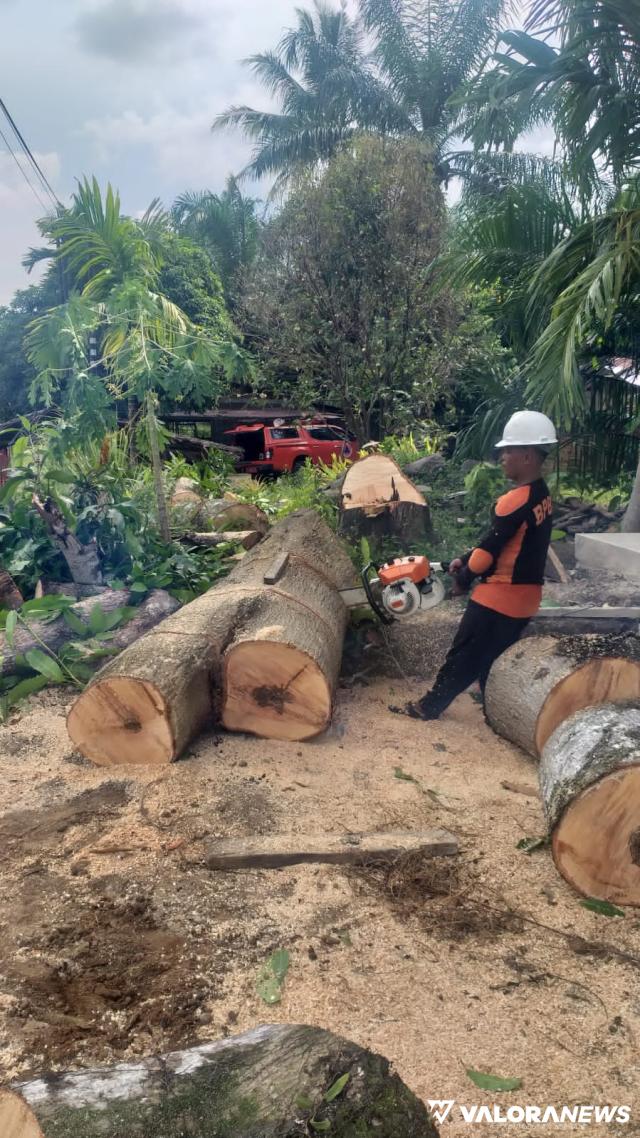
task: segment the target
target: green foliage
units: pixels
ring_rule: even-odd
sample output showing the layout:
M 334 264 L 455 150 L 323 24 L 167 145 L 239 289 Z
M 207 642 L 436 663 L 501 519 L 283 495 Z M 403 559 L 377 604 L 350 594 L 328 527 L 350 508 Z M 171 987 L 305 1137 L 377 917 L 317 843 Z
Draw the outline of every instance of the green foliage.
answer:
M 490 523 L 491 517 L 491 508 L 498 497 L 506 491 L 508 484 L 501 467 L 490 463 L 478 463 L 466 476 L 464 482 L 467 493 L 464 502 L 465 513 L 471 517 L 480 529 L 486 529 Z
M 152 470 L 141 462 L 134 466 L 130 462 L 128 433 L 119 432 L 98 441 L 86 440 L 80 448 L 67 443 L 65 419 L 45 422 L 35 427 L 25 419 L 25 433 L 12 449 L 12 467 L 8 483 L 0 489 L 0 564 L 13 576 L 24 595 L 31 595 L 40 576 L 60 581 L 68 580 L 67 565 L 51 544 L 46 528 L 30 503 L 34 492 L 43 500 L 51 497 L 82 544 L 96 540 L 105 578 L 130 587 L 142 597 L 151 588 L 166 588 L 184 602 L 198 595 L 228 570 L 225 561 L 227 550 L 189 547 L 178 541 L 163 541 L 153 507 L 155 496 Z M 186 468 L 190 477 L 200 473 L 204 489 L 218 495 L 226 489 L 224 464 L 214 459 L 198 468 Z M 165 488 L 184 470 L 175 458 L 164 470 Z
M 290 956 L 287 950 L 277 950 L 263 967 L 260 972 L 256 984 L 256 990 L 261 999 L 268 1005 L 278 1004 L 281 1000 L 283 987 L 290 965 Z
M 483 1090 L 497 1092 L 506 1092 L 518 1090 L 522 1087 L 522 1078 L 504 1078 L 490 1074 L 479 1072 L 472 1069 L 467 1069 L 467 1076 L 476 1086 Z
M 380 443 L 378 449 L 381 453 L 386 454 L 393 458 L 399 465 L 403 466 L 422 458 L 434 455 L 441 450 L 446 440 L 447 434 L 434 422 L 430 421 L 419 424 L 405 436 L 393 435 L 385 436 Z
M 208 191 L 198 193 L 186 192 L 177 199 L 172 209 L 172 218 L 177 230 L 205 250 L 219 273 L 228 300 L 233 303 L 243 273 L 252 263 L 257 253 L 259 226 L 256 212 L 257 200 L 244 196 L 235 177 L 229 177 L 224 191 L 220 194 L 213 194 Z
M 451 327 L 448 299 L 431 291 L 432 262 L 440 247 L 444 222 L 444 203 L 428 152 L 420 144 L 360 138 L 325 168 L 300 180 L 279 215 L 266 227 L 261 252 L 245 291 L 243 323 L 263 361 L 267 380 L 260 383 L 297 402 L 337 404 L 361 441 L 396 425 L 429 417 L 442 388 L 441 355 L 433 345 L 445 339 Z
M 278 520 L 299 509 L 308 508 L 315 509 L 333 529 L 337 524 L 337 506 L 324 491 L 346 470 L 348 464 L 335 457 L 331 467 L 321 463 L 317 466 L 308 461 L 296 473 L 282 475 L 276 481 L 252 483 L 236 491 L 238 496 L 256 505 L 274 520 Z
M 581 902 L 581 906 L 590 911 L 602 916 L 611 917 L 624 918 L 625 914 L 623 910 L 608 901 L 590 898 Z

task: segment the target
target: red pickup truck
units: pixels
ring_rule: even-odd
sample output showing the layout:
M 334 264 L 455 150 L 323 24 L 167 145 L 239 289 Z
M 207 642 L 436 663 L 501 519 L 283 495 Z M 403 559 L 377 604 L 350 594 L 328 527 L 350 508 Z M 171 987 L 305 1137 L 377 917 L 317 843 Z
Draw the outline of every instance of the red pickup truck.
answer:
M 253 475 L 273 476 L 286 472 L 295 472 L 309 459 L 315 466 L 321 462 L 330 465 L 334 456 L 351 461 L 357 457 L 358 445 L 356 438 L 340 427 L 313 422 L 296 424 L 268 425 L 263 424 L 241 425 L 226 433 L 232 445 L 243 450 L 245 457 L 238 462 L 238 470 Z

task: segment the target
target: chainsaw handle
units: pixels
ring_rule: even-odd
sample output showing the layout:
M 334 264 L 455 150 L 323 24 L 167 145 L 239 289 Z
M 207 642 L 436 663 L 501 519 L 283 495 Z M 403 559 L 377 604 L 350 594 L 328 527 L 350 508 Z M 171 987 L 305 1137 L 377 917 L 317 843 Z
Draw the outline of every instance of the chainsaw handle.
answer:
M 390 616 L 385 611 L 378 603 L 372 591 L 368 573 L 373 569 L 378 574 L 378 567 L 371 560 L 363 569 L 361 575 L 363 586 L 369 603 L 374 612 L 385 625 L 390 625 L 394 623 L 394 618 Z

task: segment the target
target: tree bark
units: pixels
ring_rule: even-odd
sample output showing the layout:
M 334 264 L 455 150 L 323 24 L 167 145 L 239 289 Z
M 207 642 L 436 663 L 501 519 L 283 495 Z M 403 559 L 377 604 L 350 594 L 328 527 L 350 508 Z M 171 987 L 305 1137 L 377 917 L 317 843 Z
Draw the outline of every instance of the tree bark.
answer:
M 204 497 L 198 483 L 188 478 L 179 478 L 176 483 L 171 499 L 174 528 L 183 521 L 192 530 L 203 530 L 212 523 L 220 531 L 231 528 L 240 528 L 256 530 L 264 534 L 269 526 L 267 515 L 254 504 L 240 500 L 232 495 L 218 499 Z
M 0 609 L 19 609 L 23 603 L 23 597 L 9 573 L 0 568 Z
M 104 668 L 89 688 L 77 699 L 68 717 L 69 734 L 82 753 L 97 763 L 167 763 L 178 757 L 209 721 L 217 720 L 230 730 L 247 731 L 269 738 L 302 740 L 322 732 L 330 721 L 333 695 L 339 672 L 347 612 L 338 590 L 356 581 L 352 563 L 334 535 L 314 511 L 299 511 L 280 522 L 263 542 L 245 556 L 230 576 L 173 616 Z M 285 549 L 290 555 L 285 570 L 275 586 L 264 583 L 275 558 Z
M 15 1085 L 14 1090 L 20 1094 L 32 1112 L 31 1128 L 16 1129 L 9 1138 L 39 1138 L 38 1122 L 47 1138 L 146 1138 L 151 1135 L 174 1138 L 209 1138 L 214 1132 L 228 1138 L 293 1138 L 315 1132 L 313 1125 L 327 1120 L 332 1138 L 351 1138 L 357 1134 L 375 1133 L 380 1138 L 396 1138 L 400 1134 L 417 1138 L 438 1138 L 438 1132 L 425 1107 L 401 1081 L 384 1058 L 318 1028 L 282 1025 L 258 1028 L 238 1037 L 113 1068 L 70 1072 Z M 326 1094 L 343 1076 L 348 1076 L 343 1089 L 327 1104 Z
M 636 472 L 633 488 L 628 505 L 621 523 L 621 531 L 625 533 L 636 533 L 640 532 L 640 462 Z
M 506 651 L 493 665 L 485 690 L 485 709 L 488 721 L 495 731 L 535 757 L 540 755 L 545 744 L 558 726 L 580 709 L 608 702 L 615 703 L 640 699 L 640 664 L 632 659 L 595 654 L 602 651 L 602 637 L 571 637 L 564 641 L 548 637 L 523 639 Z
M 540 762 L 540 788 L 549 832 L 553 835 L 552 846 L 554 860 L 561 874 L 580 892 L 587 896 L 621 904 L 640 905 L 640 707 L 605 704 L 580 711 L 563 723 L 547 741 Z
M 94 538 L 88 545 L 82 545 L 69 529 L 63 516 L 54 502 L 49 498 L 43 503 L 35 494 L 32 500 L 36 510 L 45 523 L 53 541 L 66 561 L 73 581 L 84 588 L 93 587 L 98 593 L 104 584 L 100 564 L 98 546 Z
M 0 633 L 0 676 L 8 675 L 15 671 L 16 656 L 44 645 L 54 652 L 58 652 L 66 642 L 76 639 L 76 634 L 62 616 L 46 623 L 32 618 L 29 629 L 20 621 L 15 631 L 13 647 L 8 646 L 4 633 Z M 163 590 L 154 590 L 140 606 L 137 613 L 126 625 L 115 631 L 114 638 L 108 642 L 110 646 L 123 650 L 155 625 L 180 608 L 180 603 Z M 71 611 L 88 627 L 91 612 L 97 605 L 106 613 L 131 604 L 132 594 L 125 589 L 104 592 L 99 595 L 79 602 L 71 607 Z M 29 616 L 25 620 L 29 625 Z
M 146 415 L 146 420 L 156 500 L 159 529 L 162 538 L 168 545 L 171 540 L 170 526 L 164 484 L 162 466 L 159 447 L 158 424 L 155 411 L 156 401 L 155 393 L 147 392 L 145 399 Z
M 410 546 L 421 545 L 432 533 L 429 509 L 426 500 L 392 458 L 375 452 L 354 463 L 347 472 L 343 482 L 340 500 L 340 532 L 351 537 L 362 537 L 381 545 L 388 539 L 394 539 L 400 552 L 409 550 Z

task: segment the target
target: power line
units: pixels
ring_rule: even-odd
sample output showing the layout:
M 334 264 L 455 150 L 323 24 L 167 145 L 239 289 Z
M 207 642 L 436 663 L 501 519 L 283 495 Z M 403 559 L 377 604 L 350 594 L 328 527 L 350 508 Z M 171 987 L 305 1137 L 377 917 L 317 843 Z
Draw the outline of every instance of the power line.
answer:
M 56 194 L 41 168 L 3 100 L 0 97 L 0 109 L 4 115 L 19 143 L 24 153 L 31 164 L 45 191 L 49 195 L 56 209 L 62 206 Z
M 45 213 L 48 211 L 48 207 L 43 200 L 38 191 L 29 179 L 22 166 L 15 152 L 11 146 L 3 131 L 0 128 L 0 135 L 8 151 L 13 158 L 20 172 L 26 183 L 33 193 Z

